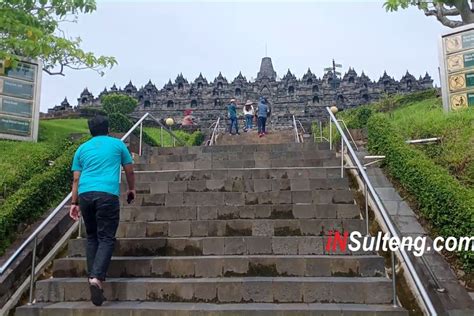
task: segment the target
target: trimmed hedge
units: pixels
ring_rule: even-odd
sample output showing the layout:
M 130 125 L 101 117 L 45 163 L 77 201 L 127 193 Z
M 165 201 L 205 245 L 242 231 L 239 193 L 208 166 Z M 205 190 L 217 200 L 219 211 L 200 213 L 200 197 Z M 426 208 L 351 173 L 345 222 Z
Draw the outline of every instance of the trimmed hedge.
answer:
M 4 204 L 0 208 L 0 254 L 3 254 L 5 250 L 10 244 L 21 223 L 31 223 L 38 219 L 45 211 L 48 208 L 53 206 L 58 203 L 71 188 L 72 175 L 71 168 L 72 160 L 74 153 L 81 143 L 88 138 L 84 138 L 79 142 L 74 144 L 65 150 L 62 155 L 57 158 L 53 165 L 44 172 L 34 176 L 28 181 L 24 183 L 18 191 L 6 199 Z
M 373 116 L 368 120 L 369 143 L 369 150 L 374 153 L 386 155 L 384 162 L 391 175 L 397 179 L 406 190 L 416 198 L 422 213 L 429 221 L 438 234 L 445 237 L 452 236 L 457 237 L 471 237 L 474 233 L 474 191 L 465 188 L 444 169 L 437 165 L 420 151 L 406 144 L 391 124 L 387 117 L 378 114 Z M 474 267 L 474 255 L 472 251 L 458 253 L 459 257 L 467 271 L 472 271 Z

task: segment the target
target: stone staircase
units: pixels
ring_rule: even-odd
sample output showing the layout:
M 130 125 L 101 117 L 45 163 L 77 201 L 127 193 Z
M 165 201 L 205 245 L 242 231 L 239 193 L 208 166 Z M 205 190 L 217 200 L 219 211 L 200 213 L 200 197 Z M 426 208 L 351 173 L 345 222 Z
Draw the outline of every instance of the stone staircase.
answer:
M 282 144 L 256 144 L 152 149 L 137 162 L 137 200 L 130 206 L 122 198 L 121 221 L 117 235 L 117 242 L 104 291 L 108 300 L 100 309 L 91 305 L 86 277 L 85 238 L 69 240 L 67 257 L 54 260 L 52 278 L 38 281 L 36 287 L 36 305 L 18 307 L 15 315 L 115 315 L 359 315 L 407 315 L 404 309 L 391 307 L 392 292 L 391 281 L 386 277 L 383 258 L 374 253 L 327 253 L 324 248 L 327 231 L 336 229 L 341 231 L 364 230 L 360 212 L 346 178 L 340 179 L 340 169 L 325 168 L 341 163 L 326 144 Z
M 231 135 L 227 133 L 220 135 L 217 142 L 218 145 L 230 145 L 253 144 L 273 144 L 294 143 L 295 139 L 294 132 L 292 128 L 287 127 L 282 130 L 276 130 L 267 128 L 267 135 L 261 138 L 258 136 L 257 129 L 255 128 L 246 132 L 240 131 L 240 135 Z

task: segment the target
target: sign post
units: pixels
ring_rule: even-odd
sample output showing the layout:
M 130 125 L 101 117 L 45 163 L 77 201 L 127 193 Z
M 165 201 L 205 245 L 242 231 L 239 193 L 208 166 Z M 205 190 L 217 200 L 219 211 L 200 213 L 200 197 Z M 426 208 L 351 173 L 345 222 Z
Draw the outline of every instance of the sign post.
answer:
M 439 53 L 441 73 L 441 82 L 443 101 L 443 106 L 446 111 L 456 110 L 469 107 L 474 105 L 474 27 L 472 24 L 457 28 L 453 31 L 442 35 L 439 46 Z
M 0 61 L 0 139 L 4 139 L 28 141 L 37 141 L 38 135 L 39 120 L 40 100 L 41 78 L 42 69 L 41 62 L 25 60 L 20 60 L 16 68 L 11 68 L 6 66 L 4 61 Z

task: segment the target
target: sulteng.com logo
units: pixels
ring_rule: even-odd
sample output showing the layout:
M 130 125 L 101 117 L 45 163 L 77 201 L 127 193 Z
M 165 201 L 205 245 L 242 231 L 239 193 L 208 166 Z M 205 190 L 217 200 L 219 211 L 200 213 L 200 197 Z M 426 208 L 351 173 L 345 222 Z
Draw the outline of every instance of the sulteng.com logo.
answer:
M 433 250 L 439 252 L 443 250 L 451 251 L 474 251 L 474 236 L 468 237 L 436 237 L 433 241 L 432 245 L 427 245 L 427 236 L 420 236 L 414 237 L 410 236 L 396 237 L 386 233 L 378 232 L 376 236 L 367 236 L 358 231 L 349 232 L 329 231 L 327 235 L 327 240 L 325 246 L 325 251 L 329 253 L 332 252 L 345 252 L 348 250 L 352 252 L 369 251 L 397 251 L 401 249 L 411 252 L 417 257 L 421 256 L 426 252 Z

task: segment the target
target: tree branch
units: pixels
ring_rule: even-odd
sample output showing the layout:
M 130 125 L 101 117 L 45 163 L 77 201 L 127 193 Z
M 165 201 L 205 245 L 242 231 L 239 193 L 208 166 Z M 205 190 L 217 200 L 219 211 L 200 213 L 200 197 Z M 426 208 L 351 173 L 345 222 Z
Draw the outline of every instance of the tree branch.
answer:
M 56 72 L 53 72 L 48 69 L 44 67 L 43 66 L 43 71 L 44 71 L 50 75 L 58 75 L 65 76 L 64 72 L 63 74 L 64 66 L 65 65 L 61 64 L 60 71 Z
M 464 23 L 465 22 L 452 20 L 446 17 L 447 16 L 456 16 L 460 14 L 460 13 L 457 8 L 453 9 L 451 9 L 445 8 L 443 4 L 439 3 L 434 5 L 434 9 L 423 8 L 423 10 L 426 16 L 435 16 L 439 22 L 446 26 L 451 28 L 455 28 L 464 25 Z M 457 10 L 457 14 L 455 14 L 456 12 Z
M 460 13 L 460 15 L 464 24 L 474 23 L 474 14 L 471 10 L 470 4 L 469 4 L 468 0 L 455 0 L 457 1 L 453 1 L 453 5 Z

